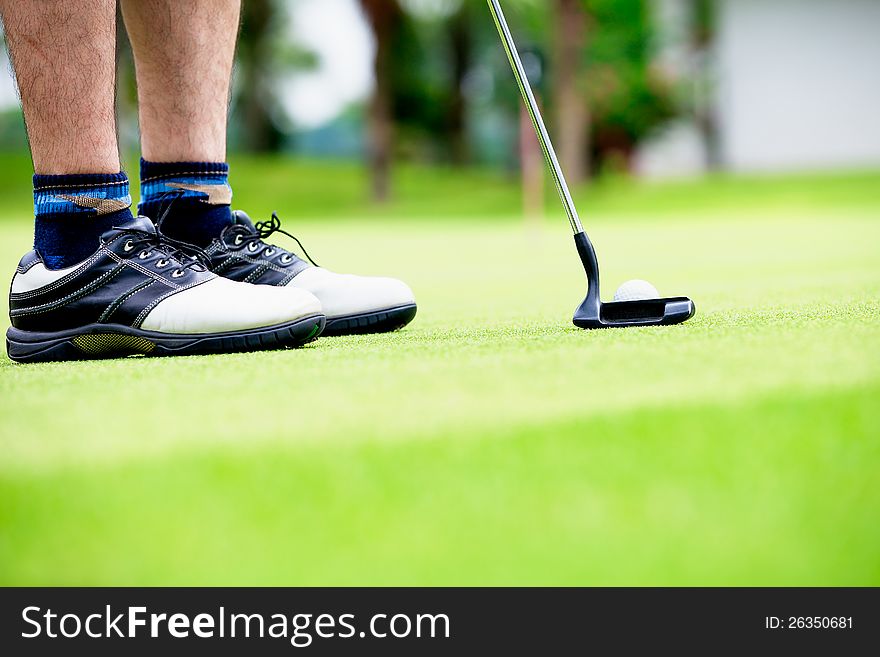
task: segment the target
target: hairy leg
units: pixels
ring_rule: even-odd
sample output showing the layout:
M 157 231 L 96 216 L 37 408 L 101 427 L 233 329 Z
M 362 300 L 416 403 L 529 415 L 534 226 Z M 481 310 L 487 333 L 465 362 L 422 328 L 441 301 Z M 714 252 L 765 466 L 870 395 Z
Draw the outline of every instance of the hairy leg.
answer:
M 0 13 L 20 95 L 35 171 L 39 174 L 115 173 L 120 170 L 115 118 L 115 0 L 0 0 Z
M 241 4 L 240 0 L 218 0 L 210 3 L 197 0 L 121 0 L 122 12 L 134 53 L 139 100 L 140 123 L 143 158 L 153 162 L 223 162 L 226 158 L 226 135 L 229 89 Z

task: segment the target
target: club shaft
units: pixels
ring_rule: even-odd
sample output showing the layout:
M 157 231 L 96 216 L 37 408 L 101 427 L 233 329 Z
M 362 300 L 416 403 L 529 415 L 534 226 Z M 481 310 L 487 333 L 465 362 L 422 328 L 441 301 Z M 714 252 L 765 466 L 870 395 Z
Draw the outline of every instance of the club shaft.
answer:
M 497 28 L 537 135 L 573 231 L 576 235 L 583 232 L 583 227 L 575 206 L 569 189 L 538 105 L 502 9 L 498 0 L 487 0 Z

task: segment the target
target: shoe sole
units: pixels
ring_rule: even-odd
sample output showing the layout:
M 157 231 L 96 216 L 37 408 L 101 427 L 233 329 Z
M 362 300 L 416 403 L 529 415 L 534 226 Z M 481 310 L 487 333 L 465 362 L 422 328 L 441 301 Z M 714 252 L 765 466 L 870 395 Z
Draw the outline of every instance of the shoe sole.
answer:
M 154 356 L 178 356 L 260 351 L 298 347 L 317 339 L 325 325 L 325 316 L 313 315 L 292 322 L 250 330 L 200 335 L 169 334 L 142 330 L 120 325 L 94 324 L 79 328 L 55 333 L 35 333 L 9 328 L 6 337 L 7 353 L 12 360 L 21 363 L 104 359 L 135 355 Z
M 414 304 L 367 313 L 332 318 L 328 318 L 326 326 L 322 335 L 327 337 L 388 332 L 394 331 L 404 327 L 412 321 L 416 315 L 418 307 Z

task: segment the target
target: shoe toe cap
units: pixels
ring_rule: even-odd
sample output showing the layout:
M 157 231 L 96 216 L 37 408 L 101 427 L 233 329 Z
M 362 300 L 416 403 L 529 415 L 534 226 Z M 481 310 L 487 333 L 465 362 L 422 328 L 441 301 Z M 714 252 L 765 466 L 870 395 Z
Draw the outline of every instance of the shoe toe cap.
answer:
M 339 317 L 390 309 L 415 304 L 415 297 L 410 287 L 403 282 L 394 278 L 361 276 L 346 274 L 339 274 L 322 268 L 312 267 L 304 271 L 295 277 L 288 287 L 308 291 L 319 299 L 328 318 Z
M 308 291 L 294 288 L 263 286 L 237 282 L 218 277 L 199 285 L 176 293 L 164 299 L 149 312 L 141 325 L 142 329 L 166 333 L 191 334 L 206 334 L 255 329 L 285 324 L 313 315 L 322 314 L 321 302 Z

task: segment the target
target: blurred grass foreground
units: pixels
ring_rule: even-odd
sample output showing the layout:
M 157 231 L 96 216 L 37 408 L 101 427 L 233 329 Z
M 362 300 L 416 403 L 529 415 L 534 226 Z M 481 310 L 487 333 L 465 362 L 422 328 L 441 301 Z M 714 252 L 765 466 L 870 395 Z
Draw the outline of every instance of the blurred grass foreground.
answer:
M 605 298 L 625 279 L 648 278 L 663 294 L 693 296 L 699 314 L 683 327 L 597 332 L 577 331 L 569 321 L 584 292 L 584 276 L 483 0 L 246 0 L 231 108 L 231 179 L 237 207 L 262 220 L 275 210 L 321 264 L 339 271 L 398 276 L 413 286 L 420 314 L 407 330 L 391 335 L 324 339 L 297 351 L 195 358 L 145 359 L 18 366 L 0 356 L 0 585 L 880 585 L 880 136 L 876 70 L 880 3 L 710 0 L 505 0 L 506 8 L 601 262 Z M 8 277 L 32 241 L 31 171 L 11 81 L 0 92 L 0 264 Z M 131 61 L 123 39 L 119 68 L 119 131 L 130 174 L 136 172 L 137 129 Z M 6 295 L 1 296 L 0 330 L 7 327 Z
M 880 457 L 880 258 L 880 178 L 876 172 L 653 184 L 611 178 L 577 193 L 601 257 L 607 293 L 626 278 L 646 277 L 666 293 L 693 295 L 700 312 L 690 324 L 664 329 L 582 332 L 570 325 L 570 313 L 583 294 L 583 279 L 561 211 L 550 203 L 543 223 L 522 219 L 519 186 L 499 174 L 403 167 L 394 201 L 379 210 L 363 204 L 362 170 L 351 165 L 243 157 L 232 160 L 237 204 L 259 215 L 277 209 L 320 261 L 336 269 L 397 275 L 412 283 L 421 306 L 415 324 L 397 335 L 322 340 L 298 351 L 202 358 L 145 359 L 22 366 L 0 361 L 0 584 L 290 584 L 435 584 L 880 585 L 879 467 Z M 31 241 L 25 161 L 3 157 L 0 258 L 9 272 Z

